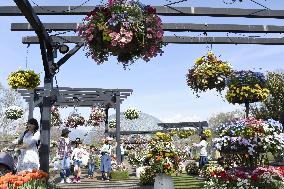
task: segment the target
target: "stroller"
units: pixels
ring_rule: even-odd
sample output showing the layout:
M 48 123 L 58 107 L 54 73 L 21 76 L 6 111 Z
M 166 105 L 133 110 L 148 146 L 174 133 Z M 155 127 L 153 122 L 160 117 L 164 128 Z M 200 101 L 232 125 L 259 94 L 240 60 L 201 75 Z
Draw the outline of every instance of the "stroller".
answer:
M 16 171 L 16 164 L 14 159 L 10 153 L 14 153 L 14 151 L 7 150 L 9 151 L 5 152 L 0 152 L 0 175 L 3 175 L 9 172 L 15 173 Z

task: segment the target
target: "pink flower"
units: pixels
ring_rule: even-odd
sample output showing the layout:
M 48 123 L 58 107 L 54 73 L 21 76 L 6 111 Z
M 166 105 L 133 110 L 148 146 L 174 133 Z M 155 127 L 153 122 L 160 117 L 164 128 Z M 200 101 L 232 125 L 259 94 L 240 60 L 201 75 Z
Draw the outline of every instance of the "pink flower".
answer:
M 109 34 L 112 39 L 111 43 L 113 47 L 114 46 L 117 46 L 117 44 L 121 47 L 122 47 L 126 46 L 124 45 L 131 42 L 132 40 L 133 33 L 130 31 L 128 31 L 123 28 L 122 29 L 121 27 L 120 32 L 121 33 L 113 32 Z

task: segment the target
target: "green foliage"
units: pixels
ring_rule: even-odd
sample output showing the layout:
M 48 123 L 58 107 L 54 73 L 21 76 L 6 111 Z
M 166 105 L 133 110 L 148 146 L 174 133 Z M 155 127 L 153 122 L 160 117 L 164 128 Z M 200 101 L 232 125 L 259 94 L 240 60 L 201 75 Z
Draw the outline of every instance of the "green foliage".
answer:
M 125 180 L 129 179 L 129 175 L 128 171 L 112 171 L 110 174 L 111 179 L 114 180 Z
M 199 171 L 200 171 L 195 161 L 193 162 L 191 162 L 186 165 L 185 169 L 188 175 L 199 175 Z
M 153 169 L 154 168 L 148 167 L 146 169 L 145 167 L 145 172 L 142 172 L 140 175 L 140 184 L 143 185 L 154 185 L 156 173 Z
M 271 118 L 280 121 L 283 125 L 284 121 L 284 114 L 282 113 L 283 109 L 284 101 L 284 73 L 279 71 L 277 72 L 267 72 L 266 76 L 267 78 L 267 83 L 266 85 L 270 92 L 270 96 L 263 102 L 258 105 L 255 105 L 251 106 L 251 114 L 257 118 L 258 119 L 262 119 L 266 120 Z

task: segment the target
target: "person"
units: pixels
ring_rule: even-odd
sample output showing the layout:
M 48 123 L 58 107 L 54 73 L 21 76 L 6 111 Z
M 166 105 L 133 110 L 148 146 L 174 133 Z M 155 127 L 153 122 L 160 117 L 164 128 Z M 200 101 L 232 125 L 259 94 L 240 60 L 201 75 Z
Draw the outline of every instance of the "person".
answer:
M 207 138 L 203 133 L 200 137 L 201 141 L 198 144 L 194 143 L 193 145 L 194 147 L 198 147 L 200 148 L 200 152 L 199 167 L 200 169 L 204 167 L 204 165 L 208 164 L 207 151 L 207 146 L 208 144 L 206 140 L 207 140 Z
M 17 163 L 17 172 L 23 171 L 27 171 L 38 170 L 39 168 L 39 158 L 38 149 L 40 138 L 40 132 L 38 131 L 39 127 L 37 120 L 33 118 L 32 118 L 28 120 L 26 130 L 20 135 L 18 139 L 12 142 L 17 145 L 20 152 Z
M 58 140 L 57 145 L 58 143 L 57 155 L 60 161 L 60 166 L 61 170 L 60 172 L 61 182 L 60 182 L 61 184 L 65 183 L 65 175 L 66 177 L 66 183 L 71 183 L 70 176 L 71 175 L 70 168 L 70 158 L 72 153 L 71 144 L 70 140 L 68 136 L 70 132 L 67 128 L 64 128 L 62 131 L 61 136 Z
M 111 163 L 111 154 L 112 148 L 110 144 L 110 141 L 113 139 L 109 137 L 106 137 L 105 142 L 102 148 L 101 149 L 101 168 L 100 168 L 102 175 L 102 180 L 104 180 L 109 181 L 110 179 Z
M 81 168 L 83 159 L 83 155 L 87 155 L 87 152 L 83 149 L 81 145 L 82 145 L 82 143 L 80 139 L 76 139 L 76 146 L 71 155 L 71 157 L 74 161 L 73 160 L 74 164 L 74 174 L 73 183 L 79 183 L 81 182 L 80 178 L 81 174 Z
M 89 156 L 88 165 L 88 177 L 89 179 L 94 178 L 94 173 L 96 166 L 96 161 L 98 157 L 98 150 L 99 149 L 95 148 L 95 146 L 91 145 L 90 148 Z
M 124 143 L 122 143 L 120 144 L 121 156 L 121 162 L 123 165 L 125 152 L 124 146 Z

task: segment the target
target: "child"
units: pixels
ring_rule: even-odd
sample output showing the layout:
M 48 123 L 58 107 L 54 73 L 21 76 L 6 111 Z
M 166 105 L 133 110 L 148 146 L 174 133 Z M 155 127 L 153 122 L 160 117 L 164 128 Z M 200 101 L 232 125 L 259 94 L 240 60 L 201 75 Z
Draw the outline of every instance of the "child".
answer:
M 88 165 L 88 177 L 89 179 L 94 178 L 94 171 L 96 167 L 96 161 L 98 157 L 97 147 L 96 149 L 95 146 L 91 145 L 90 148 L 89 156 Z
M 199 167 L 200 169 L 204 167 L 205 164 L 208 164 L 207 151 L 207 146 L 208 144 L 206 140 L 207 139 L 205 135 L 203 133 L 200 138 L 201 138 L 201 141 L 197 144 L 194 143 L 193 145 L 194 147 L 198 147 L 200 148 L 200 152 Z
M 67 183 L 71 183 L 71 181 L 69 178 L 70 174 L 70 159 L 72 151 L 71 148 L 71 144 L 68 136 L 70 131 L 66 128 L 65 127 L 62 131 L 61 137 L 58 140 L 57 145 L 58 143 L 57 155 L 60 161 L 61 165 L 61 169 L 60 173 L 61 181 L 60 183 L 64 183 L 65 182 L 64 178 L 66 175 L 66 181 Z
M 73 151 L 71 157 L 73 160 L 74 158 L 74 171 L 75 177 L 73 179 L 73 183 L 80 183 L 81 181 L 80 182 L 81 171 L 81 167 L 82 163 L 83 155 L 87 155 L 87 153 L 81 146 L 82 142 L 81 141 L 76 139 L 76 147 Z

